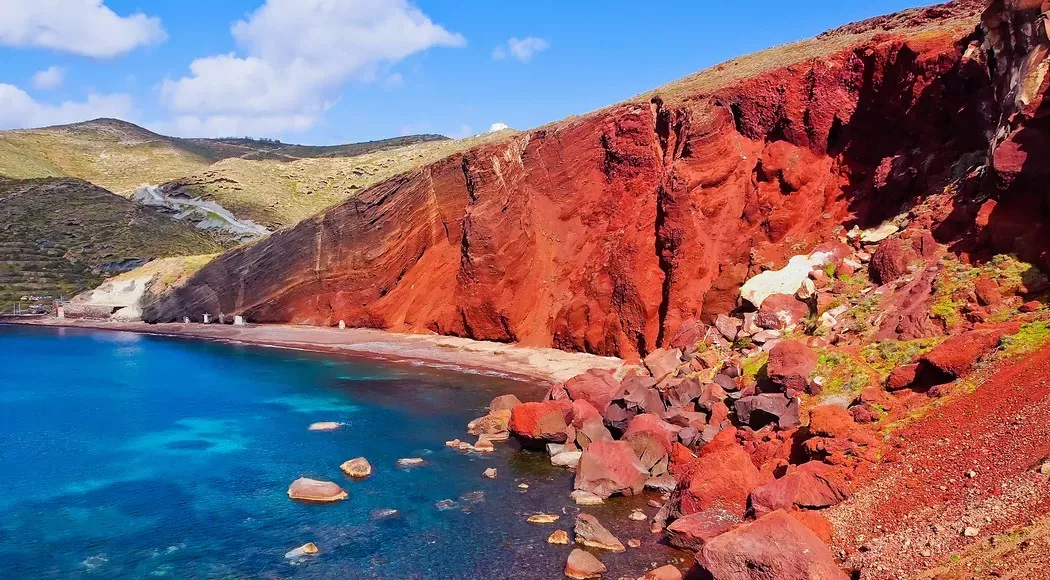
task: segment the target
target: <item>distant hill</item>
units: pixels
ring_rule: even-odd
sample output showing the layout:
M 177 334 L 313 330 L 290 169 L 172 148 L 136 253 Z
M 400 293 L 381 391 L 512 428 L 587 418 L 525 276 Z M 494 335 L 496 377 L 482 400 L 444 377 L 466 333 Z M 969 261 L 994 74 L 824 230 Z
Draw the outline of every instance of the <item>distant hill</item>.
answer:
M 223 159 L 194 173 L 163 184 L 162 189 L 168 194 L 213 200 L 243 219 L 248 219 L 272 229 L 291 226 L 333 205 L 349 199 L 366 188 L 404 172 L 413 170 L 501 135 L 490 134 L 461 140 L 429 139 L 409 144 L 418 137 L 392 139 L 361 144 L 326 147 L 289 146 L 275 151 L 268 156 L 257 155 Z M 279 152 L 289 150 L 300 154 L 311 151 L 312 157 L 288 160 L 282 159 Z
M 218 161 L 231 158 L 265 159 L 283 161 L 314 157 L 348 157 L 427 142 L 449 140 L 441 135 L 415 135 L 371 142 L 329 146 L 311 146 L 288 144 L 273 141 L 242 138 L 207 139 L 170 137 L 158 134 L 128 122 L 114 119 L 98 119 L 80 123 L 35 129 L 0 131 L 0 176 L 18 179 L 45 177 L 78 177 L 127 197 L 141 185 L 155 185 L 193 174 Z
M 219 245 L 191 225 L 169 218 L 85 181 L 71 178 L 45 178 L 25 180 L 0 180 L 0 310 L 9 311 L 12 303 L 24 295 L 68 297 L 87 288 L 94 288 L 106 277 L 131 269 L 146 260 L 161 257 L 216 253 L 221 250 Z

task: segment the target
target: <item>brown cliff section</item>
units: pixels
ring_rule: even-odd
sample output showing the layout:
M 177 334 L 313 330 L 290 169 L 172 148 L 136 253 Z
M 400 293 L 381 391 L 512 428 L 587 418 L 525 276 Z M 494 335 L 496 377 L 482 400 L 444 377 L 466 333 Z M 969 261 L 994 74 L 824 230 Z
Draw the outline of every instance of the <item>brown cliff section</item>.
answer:
M 403 332 L 427 332 L 636 358 L 666 342 L 685 320 L 714 317 L 739 307 L 739 286 L 749 276 L 842 235 L 844 227 L 872 225 L 900 213 L 931 192 L 939 193 L 983 162 L 999 118 L 993 83 L 977 29 L 982 2 L 956 2 L 852 25 L 811 40 L 732 61 L 629 102 L 472 149 L 375 186 L 356 198 L 258 243 L 229 252 L 202 269 L 188 284 L 146 309 L 147 321 L 169 321 L 211 313 L 243 314 L 249 321 L 373 327 Z

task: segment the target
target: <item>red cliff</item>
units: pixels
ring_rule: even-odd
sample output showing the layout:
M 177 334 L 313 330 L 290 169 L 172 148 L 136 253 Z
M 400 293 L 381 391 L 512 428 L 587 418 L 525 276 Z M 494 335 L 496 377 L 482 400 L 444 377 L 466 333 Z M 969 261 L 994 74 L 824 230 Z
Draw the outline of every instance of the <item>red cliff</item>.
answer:
M 208 312 L 242 313 L 249 321 L 376 327 L 402 332 L 430 332 L 636 358 L 669 341 L 684 321 L 711 318 L 737 308 L 739 286 L 749 276 L 844 234 L 843 227 L 876 225 L 929 195 L 953 187 L 979 200 L 985 180 L 973 177 L 973 187 L 959 187 L 984 162 L 995 139 L 1030 147 L 1018 134 L 1038 113 L 1014 104 L 1001 124 L 1006 92 L 1018 92 L 1001 68 L 1030 54 L 1031 46 L 1009 46 L 994 33 L 1002 18 L 978 28 L 983 2 L 961 1 L 855 24 L 804 42 L 731 61 L 630 102 L 487 144 L 376 186 L 318 216 L 253 245 L 228 252 L 198 273 L 186 286 L 147 309 L 147 320 L 166 321 Z M 965 251 L 979 251 L 983 244 L 1022 245 L 1007 227 L 984 232 L 977 225 L 983 205 L 968 199 L 936 220 L 938 242 L 958 240 Z M 994 159 L 1009 177 L 1029 171 L 1007 145 L 999 143 Z M 1023 217 L 1029 225 L 1040 219 L 1038 210 Z M 996 211 L 1005 217 L 1015 204 L 1005 203 Z

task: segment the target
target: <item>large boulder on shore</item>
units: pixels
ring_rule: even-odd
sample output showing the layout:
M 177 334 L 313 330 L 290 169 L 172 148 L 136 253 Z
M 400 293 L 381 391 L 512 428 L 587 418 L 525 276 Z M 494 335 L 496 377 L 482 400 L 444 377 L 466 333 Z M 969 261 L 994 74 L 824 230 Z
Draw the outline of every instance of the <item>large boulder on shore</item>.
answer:
M 743 519 L 735 513 L 719 508 L 714 508 L 701 512 L 687 515 L 677 519 L 666 528 L 669 543 L 673 546 L 695 553 L 700 551 L 707 541 L 727 531 L 736 525 L 743 523 Z
M 784 390 L 793 390 L 801 392 L 806 390 L 813 374 L 817 370 L 818 358 L 816 353 L 806 345 L 796 341 L 781 341 L 770 350 L 766 369 L 770 381 Z
M 563 386 L 573 401 L 583 400 L 592 404 L 596 410 L 604 410 L 615 396 L 619 394 L 621 390 L 620 382 L 615 377 L 613 371 L 600 369 L 592 369 L 565 382 Z
M 654 414 L 642 414 L 634 417 L 630 422 L 622 439 L 630 444 L 643 465 L 647 470 L 651 470 L 654 466 L 669 455 L 672 449 L 672 444 L 675 440 L 679 429 Z
M 576 443 L 582 449 L 586 449 L 593 441 L 612 441 L 613 437 L 605 425 L 603 417 L 593 405 L 585 400 L 577 400 L 572 402 L 571 417 L 571 424 L 576 432 Z
M 756 517 L 761 517 L 780 509 L 789 510 L 796 506 L 809 509 L 819 509 L 834 506 L 849 497 L 849 492 L 843 479 L 835 475 L 832 467 L 821 462 L 811 461 L 793 470 L 779 479 L 754 489 L 749 498 L 750 508 Z
M 508 426 L 511 432 L 526 449 L 542 450 L 547 443 L 566 443 L 568 423 L 565 417 L 572 405 L 565 401 L 526 402 L 516 406 L 512 410 Z
M 490 403 L 489 408 L 490 412 L 510 411 L 516 406 L 522 403 L 517 396 L 510 394 L 505 394 L 495 397 Z
M 686 515 L 719 509 L 742 518 L 747 508 L 747 500 L 750 493 L 764 482 L 762 476 L 751 460 L 748 454 L 737 444 L 713 453 L 701 456 L 688 467 L 690 477 L 687 484 L 681 489 L 679 510 L 681 514 Z
M 697 563 L 713 577 L 719 580 L 847 580 L 848 576 L 837 566 L 829 550 L 811 530 L 783 511 L 776 511 L 749 524 L 739 526 L 706 542 L 703 549 L 696 555 Z
M 596 441 L 591 443 L 583 453 L 576 474 L 574 489 L 587 491 L 601 498 L 607 498 L 614 494 L 633 495 L 641 493 L 649 476 L 647 469 L 643 466 L 630 443 L 626 441 Z

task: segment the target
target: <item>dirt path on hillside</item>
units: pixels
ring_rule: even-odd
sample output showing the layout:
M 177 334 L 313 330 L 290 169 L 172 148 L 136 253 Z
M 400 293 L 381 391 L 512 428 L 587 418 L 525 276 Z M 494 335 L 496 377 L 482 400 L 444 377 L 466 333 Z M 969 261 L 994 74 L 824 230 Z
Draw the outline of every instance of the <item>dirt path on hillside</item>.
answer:
M 862 578 L 901 578 L 944 562 L 950 555 L 979 544 L 1002 531 L 1031 523 L 1032 517 L 1050 508 L 1050 475 L 1039 474 L 1038 467 L 1050 452 L 1050 346 L 1020 361 L 1004 364 L 972 393 L 950 402 L 896 434 L 891 458 L 879 467 L 874 480 L 843 504 L 827 512 L 836 529 L 836 549 L 844 551 L 847 566 L 863 569 Z

